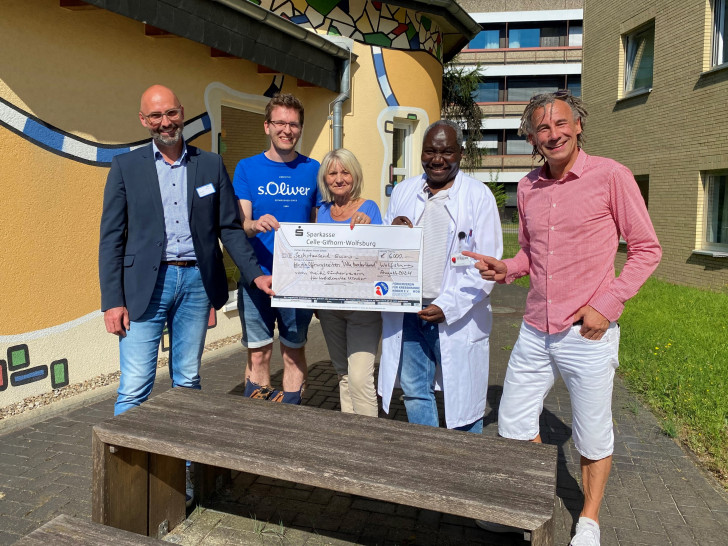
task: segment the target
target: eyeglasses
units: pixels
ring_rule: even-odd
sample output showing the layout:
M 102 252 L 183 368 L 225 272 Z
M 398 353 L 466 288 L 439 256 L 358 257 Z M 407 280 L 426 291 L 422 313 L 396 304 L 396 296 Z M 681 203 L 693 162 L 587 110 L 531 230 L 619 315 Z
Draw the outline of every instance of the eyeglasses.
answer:
M 296 122 L 288 122 L 277 120 L 272 120 L 267 122 L 275 127 L 279 130 L 285 129 L 287 125 L 291 131 L 297 131 L 301 129 L 301 124 Z
M 557 99 L 564 100 L 572 95 L 571 90 L 567 89 L 561 89 L 551 93 L 543 93 L 535 95 L 530 99 L 530 102 L 538 101 L 546 97 L 553 97 Z
M 151 124 L 155 125 L 159 125 L 162 121 L 163 117 L 167 117 L 171 121 L 177 121 L 181 117 L 182 113 L 182 107 L 171 109 L 165 112 L 153 112 L 149 114 L 142 114 Z

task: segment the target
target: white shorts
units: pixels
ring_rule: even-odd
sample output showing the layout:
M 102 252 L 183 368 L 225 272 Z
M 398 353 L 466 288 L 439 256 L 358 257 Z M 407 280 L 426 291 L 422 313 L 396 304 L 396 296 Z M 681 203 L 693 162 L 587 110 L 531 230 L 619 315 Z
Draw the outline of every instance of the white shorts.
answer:
M 601 339 L 597 341 L 588 340 L 580 335 L 580 325 L 574 325 L 567 330 L 556 334 L 547 334 L 523 322 L 509 361 L 498 416 L 498 432 L 503 437 L 522 440 L 533 440 L 539 433 L 539 417 L 543 408 L 543 402 L 558 375 L 562 376 L 570 394 L 573 420 L 572 433 L 576 449 L 584 457 L 591 460 L 599 460 L 612 455 L 614 442 L 611 406 L 614 374 L 618 364 L 618 353 L 620 332 L 617 323 L 612 323 Z

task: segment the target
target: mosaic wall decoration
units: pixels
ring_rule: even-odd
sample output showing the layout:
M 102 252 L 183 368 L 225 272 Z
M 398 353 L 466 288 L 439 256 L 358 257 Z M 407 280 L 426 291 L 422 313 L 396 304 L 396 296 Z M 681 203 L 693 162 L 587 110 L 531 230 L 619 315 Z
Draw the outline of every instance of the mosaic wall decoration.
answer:
M 383 96 L 386 102 L 387 106 L 399 106 L 399 103 L 390 85 L 382 52 L 381 47 L 372 47 L 371 50 L 378 83 Z
M 104 144 L 84 139 L 62 130 L 49 124 L 5 100 L 0 97 L 0 126 L 7 128 L 19 136 L 55 154 L 83 163 L 96 166 L 110 166 L 114 156 L 125 153 L 149 143 L 152 139 L 146 139 L 132 143 L 115 145 Z M 208 113 L 186 120 L 183 134 L 186 140 L 192 140 L 205 133 L 210 131 L 210 122 Z
M 0 391 L 7 389 L 8 384 L 15 388 L 46 379 L 50 375 L 52 389 L 60 388 L 69 384 L 68 363 L 67 359 L 54 360 L 50 365 L 31 366 L 30 352 L 27 344 L 20 344 L 9 347 L 6 352 L 7 360 L 0 360 Z
M 369 45 L 405 50 L 427 51 L 441 61 L 442 57 L 442 34 L 440 28 L 428 15 L 397 6 L 393 6 L 377 1 L 355 0 L 248 0 L 294 23 L 314 30 L 318 33 L 333 35 L 344 36 Z
M 19 136 L 55 154 L 83 163 L 96 166 L 109 167 L 114 156 L 131 151 L 149 143 L 152 139 L 146 139 L 131 143 L 114 145 L 104 144 L 84 139 L 62 130 L 49 124 L 0 97 L 0 126 L 7 128 Z M 185 120 L 183 135 L 186 141 L 191 141 L 211 130 L 211 123 L 208 113 L 204 113 L 193 118 Z M 271 97 L 282 89 L 284 76 L 277 75 L 272 78 L 271 83 L 263 95 Z

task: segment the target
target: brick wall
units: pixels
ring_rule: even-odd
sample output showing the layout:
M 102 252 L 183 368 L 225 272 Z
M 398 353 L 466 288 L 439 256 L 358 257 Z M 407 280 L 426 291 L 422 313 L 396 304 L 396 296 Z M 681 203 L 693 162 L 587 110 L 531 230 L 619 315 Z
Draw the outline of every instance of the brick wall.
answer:
M 728 259 L 693 254 L 693 249 L 698 248 L 703 234 L 703 185 L 701 173 L 707 170 L 728 169 L 728 141 L 725 112 L 728 94 L 728 68 L 707 73 L 710 63 L 711 20 L 708 0 L 683 0 L 679 2 L 618 0 L 586 0 L 584 8 L 584 35 L 582 93 L 589 115 L 586 127 L 586 152 L 610 157 L 628 166 L 634 174 L 649 176 L 649 212 L 663 248 L 663 259 L 655 275 L 667 281 L 715 289 L 728 288 Z M 622 98 L 624 56 L 621 36 L 651 20 L 655 21 L 655 47 L 652 92 L 632 98 Z M 624 254 L 619 254 L 617 265 L 624 261 Z

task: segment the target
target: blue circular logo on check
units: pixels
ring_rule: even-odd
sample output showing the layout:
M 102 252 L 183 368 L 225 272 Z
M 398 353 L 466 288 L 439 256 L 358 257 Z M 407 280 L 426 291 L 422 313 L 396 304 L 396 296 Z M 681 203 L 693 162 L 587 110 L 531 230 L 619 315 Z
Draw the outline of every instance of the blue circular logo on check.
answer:
M 375 291 L 376 295 L 381 296 L 386 295 L 389 290 L 388 285 L 384 282 L 379 282 L 375 284 Z

